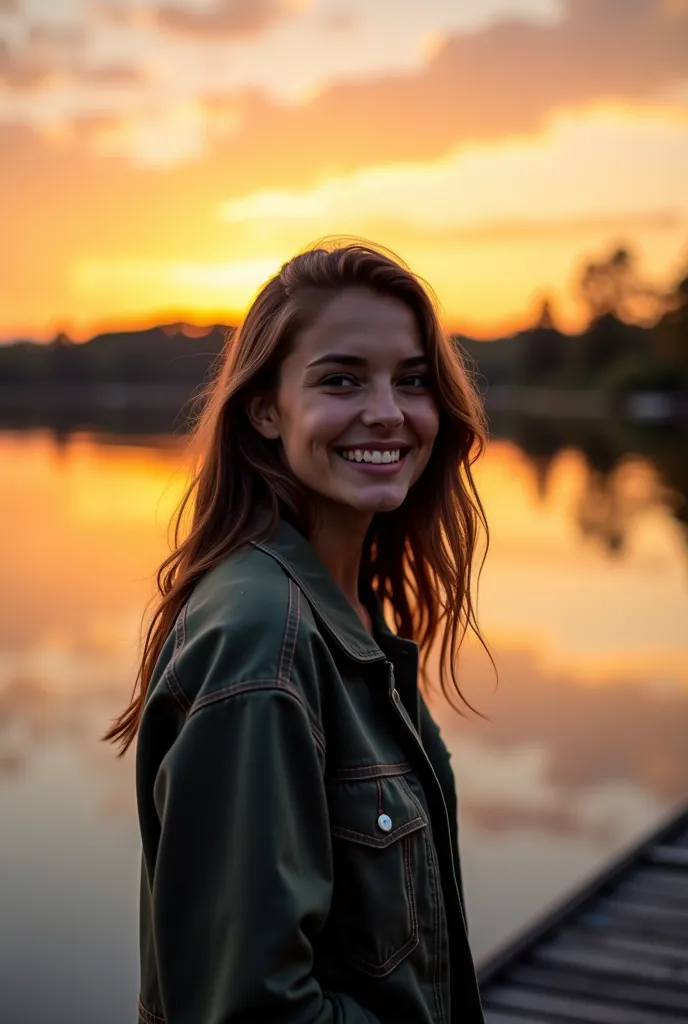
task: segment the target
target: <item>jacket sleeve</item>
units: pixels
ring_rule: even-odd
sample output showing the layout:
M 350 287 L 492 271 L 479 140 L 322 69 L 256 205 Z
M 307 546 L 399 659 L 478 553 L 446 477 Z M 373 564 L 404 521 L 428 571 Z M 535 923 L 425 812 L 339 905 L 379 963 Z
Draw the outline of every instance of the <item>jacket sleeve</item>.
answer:
M 305 708 L 293 691 L 266 682 L 247 690 L 219 695 L 191 714 L 162 762 L 154 788 L 161 830 L 151 889 L 153 942 L 166 1024 L 230 1024 L 259 1019 L 276 1024 L 380 1024 L 375 1016 L 346 995 L 323 991 L 313 975 L 314 946 L 328 914 L 332 890 L 332 863 L 328 817 L 319 749 Z

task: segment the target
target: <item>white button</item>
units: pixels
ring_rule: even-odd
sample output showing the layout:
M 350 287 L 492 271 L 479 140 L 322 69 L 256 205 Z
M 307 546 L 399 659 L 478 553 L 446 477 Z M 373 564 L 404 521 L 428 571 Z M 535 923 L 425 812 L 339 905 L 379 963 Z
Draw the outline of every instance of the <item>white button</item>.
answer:
M 390 817 L 386 814 L 381 814 L 378 819 L 378 825 L 381 830 L 385 832 L 389 832 L 392 828 L 392 821 Z

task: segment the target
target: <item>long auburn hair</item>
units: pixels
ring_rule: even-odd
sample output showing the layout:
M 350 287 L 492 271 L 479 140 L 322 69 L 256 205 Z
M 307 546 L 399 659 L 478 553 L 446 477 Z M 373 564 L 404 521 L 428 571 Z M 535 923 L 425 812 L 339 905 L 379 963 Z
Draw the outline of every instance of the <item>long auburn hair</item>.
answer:
M 439 431 L 427 466 L 398 509 L 374 516 L 365 541 L 360 574 L 392 613 L 398 634 L 418 642 L 424 679 L 432 643 L 441 634 L 439 677 L 441 689 L 455 709 L 457 696 L 470 708 L 457 680 L 457 655 L 468 627 L 486 647 L 477 624 L 472 593 L 472 572 L 480 531 L 484 530 L 486 555 L 489 533 L 471 469 L 486 444 L 486 427 L 482 403 L 461 355 L 442 330 L 433 291 L 392 252 L 367 242 L 322 242 L 291 259 L 259 291 L 239 328 L 228 336 L 215 378 L 209 386 L 193 438 L 199 463 L 173 519 L 173 550 L 157 571 L 158 595 L 146 634 L 131 702 L 102 738 L 117 743 L 121 757 L 136 737 L 155 664 L 177 617 L 199 580 L 220 562 L 252 541 L 266 539 L 282 516 L 308 537 L 313 527 L 312 500 L 286 464 L 275 441 L 265 440 L 249 421 L 245 403 L 248 393 L 277 386 L 280 366 L 296 337 L 343 287 L 361 287 L 404 302 L 414 315 L 426 353 L 439 413 Z M 267 515 L 256 518 L 256 509 L 263 509 Z

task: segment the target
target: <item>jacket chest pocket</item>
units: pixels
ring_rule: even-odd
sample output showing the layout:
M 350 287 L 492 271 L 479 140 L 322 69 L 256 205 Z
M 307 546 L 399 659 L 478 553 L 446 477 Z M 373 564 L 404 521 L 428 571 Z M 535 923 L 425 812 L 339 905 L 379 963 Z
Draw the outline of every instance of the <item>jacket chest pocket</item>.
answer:
M 419 941 L 417 879 L 424 875 L 428 822 L 424 810 L 406 785 L 403 776 L 412 770 L 410 765 L 380 766 L 356 769 L 341 769 L 328 784 L 328 795 L 332 841 L 334 882 L 328 932 L 341 957 L 364 972 L 377 977 L 386 976 L 417 947 Z

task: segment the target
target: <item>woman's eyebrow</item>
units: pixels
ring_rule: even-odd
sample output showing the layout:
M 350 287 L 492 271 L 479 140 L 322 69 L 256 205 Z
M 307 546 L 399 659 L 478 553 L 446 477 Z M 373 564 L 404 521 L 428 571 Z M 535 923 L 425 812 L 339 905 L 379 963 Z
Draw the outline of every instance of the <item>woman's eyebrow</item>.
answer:
M 307 369 L 323 364 L 334 364 L 346 366 L 363 366 L 368 362 L 365 358 L 348 354 L 338 353 L 328 353 L 307 364 Z M 415 356 L 407 357 L 399 361 L 399 365 L 404 368 L 411 368 L 427 364 L 427 358 L 425 354 Z
M 367 360 L 362 357 L 338 353 L 328 353 L 308 363 L 307 368 L 314 367 L 323 364 L 335 364 L 349 366 L 357 365 L 355 366 L 365 365 Z

